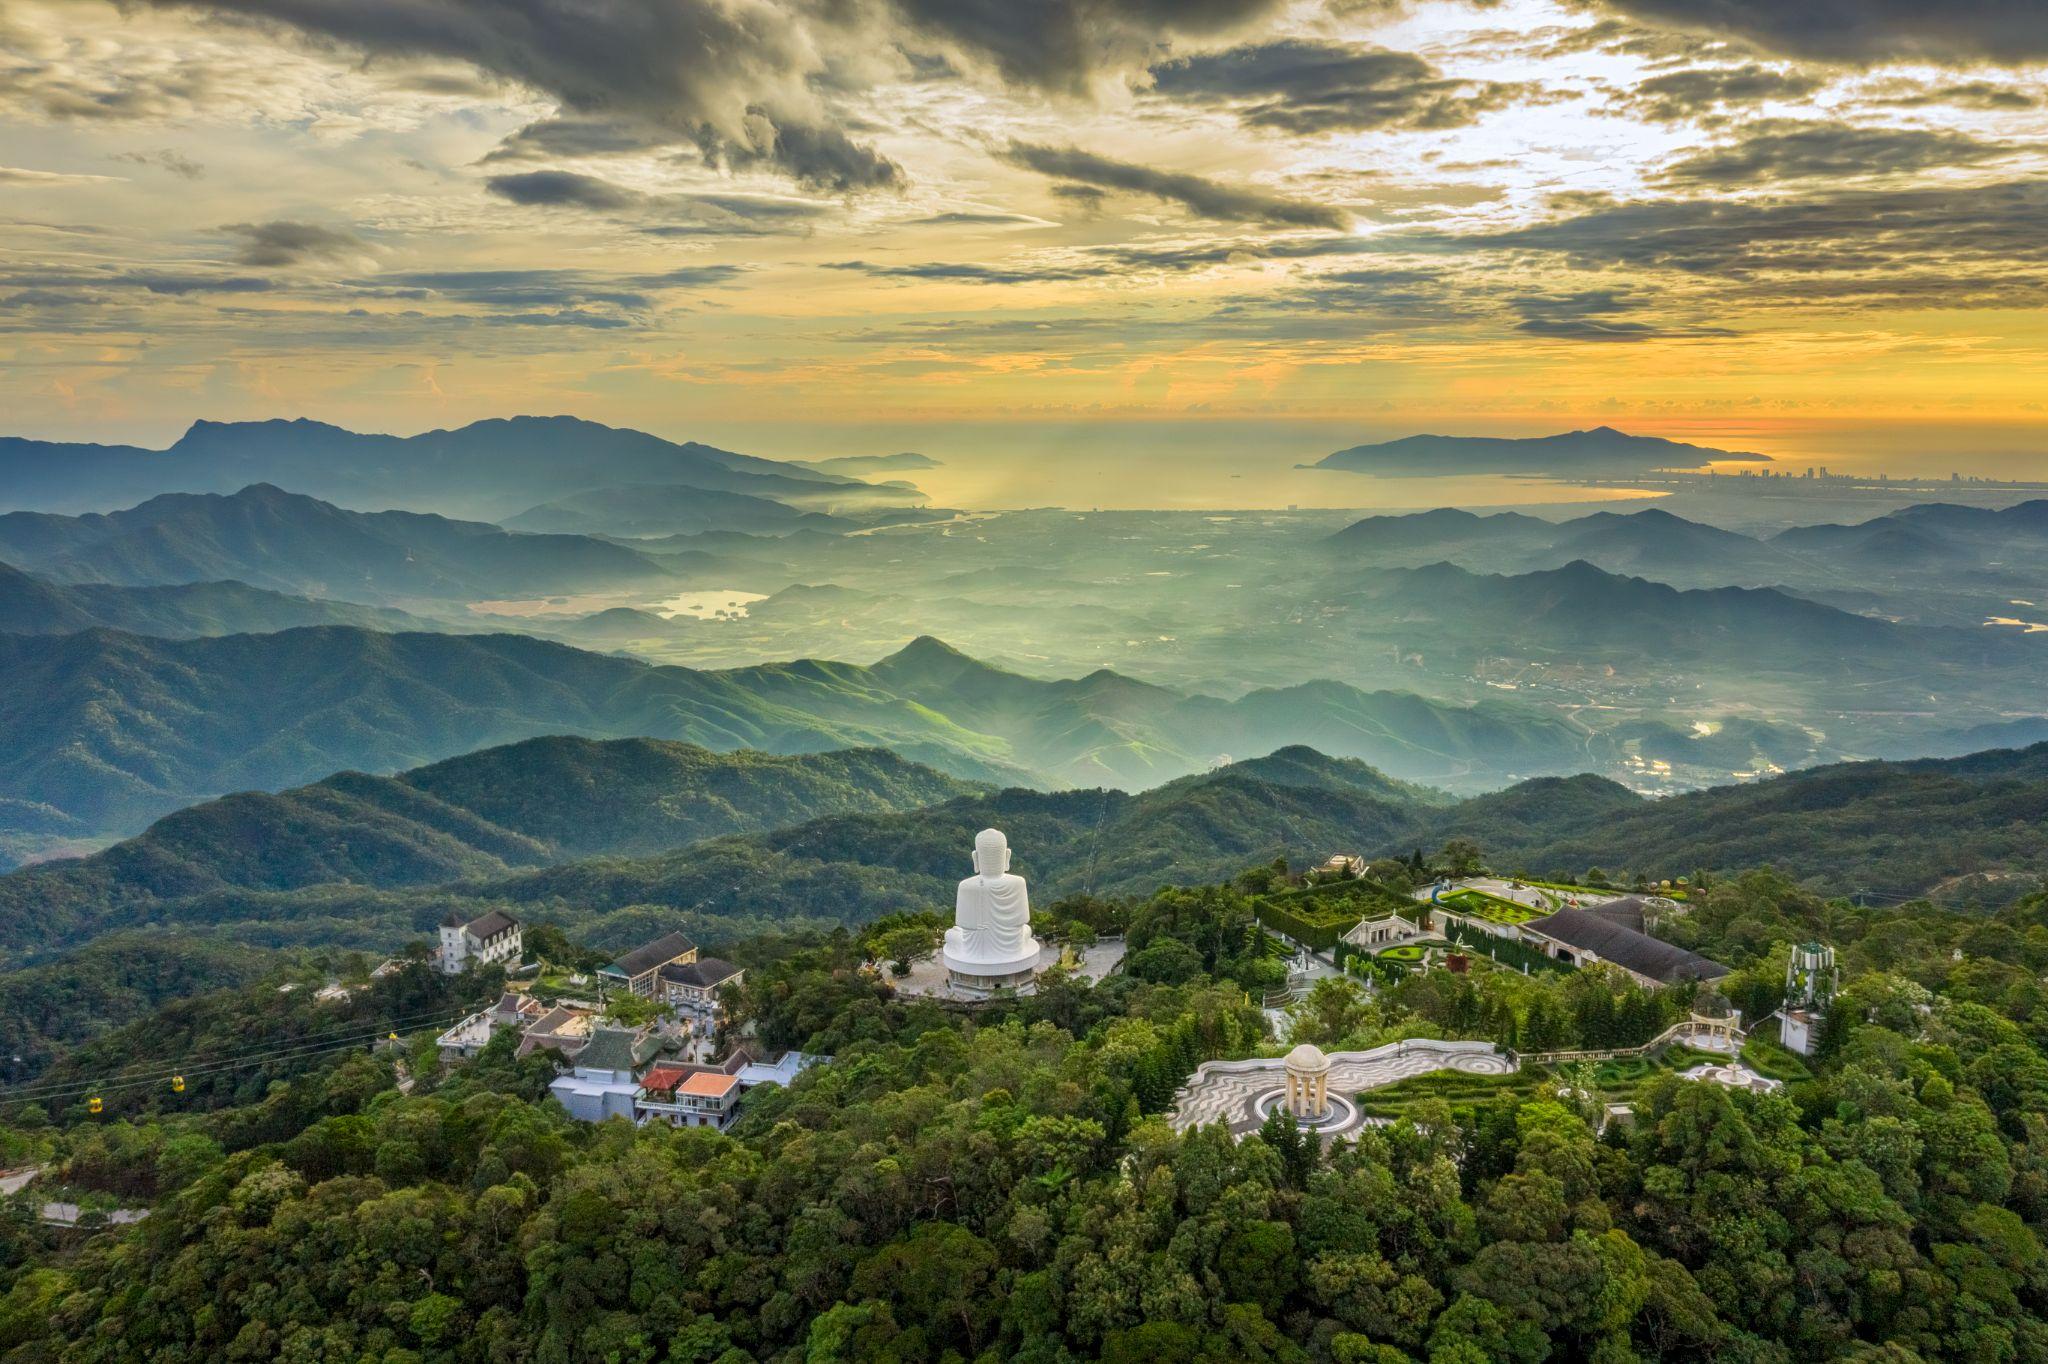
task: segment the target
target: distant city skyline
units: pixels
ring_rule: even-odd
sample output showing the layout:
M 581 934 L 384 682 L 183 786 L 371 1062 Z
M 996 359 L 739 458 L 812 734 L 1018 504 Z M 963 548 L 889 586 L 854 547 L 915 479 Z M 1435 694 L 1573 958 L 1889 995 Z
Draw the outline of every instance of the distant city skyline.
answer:
M 787 458 L 922 449 L 948 462 L 934 487 L 1013 503 L 1097 483 L 1221 485 L 1234 469 L 1268 474 L 1340 446 L 1422 431 L 1531 435 L 1600 423 L 1858 472 L 2048 476 L 2048 143 L 2048 17 L 1987 5 L 1550 0 L 1357 2 L 1073 0 L 1041 8 L 912 0 L 676 0 L 593 9 L 552 0 L 194 0 L 15 0 L 0 17 L 0 434 L 167 444 L 189 420 L 297 416 L 401 434 L 509 413 L 565 413 Z

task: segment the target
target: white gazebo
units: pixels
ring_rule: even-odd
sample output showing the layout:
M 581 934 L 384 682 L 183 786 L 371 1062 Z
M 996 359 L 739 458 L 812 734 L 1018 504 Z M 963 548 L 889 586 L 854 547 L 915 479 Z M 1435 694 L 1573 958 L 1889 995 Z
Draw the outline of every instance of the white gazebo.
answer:
M 1284 1059 L 1285 1099 L 1288 1111 L 1298 1122 L 1319 1123 L 1329 1116 L 1328 1084 L 1331 1062 L 1324 1052 L 1312 1044 L 1302 1043 L 1291 1050 Z

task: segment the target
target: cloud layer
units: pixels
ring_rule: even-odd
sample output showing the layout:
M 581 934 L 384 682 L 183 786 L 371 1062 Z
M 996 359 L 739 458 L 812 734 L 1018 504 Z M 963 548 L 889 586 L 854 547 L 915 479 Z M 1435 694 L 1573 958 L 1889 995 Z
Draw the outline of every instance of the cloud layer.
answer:
M 1890 0 L 1350 0 L 11 0 L 1 11 L 0 404 L 115 435 L 167 415 L 293 409 L 414 426 L 535 403 L 744 434 L 762 421 L 1077 420 L 1141 413 L 1412 415 L 1596 401 L 1615 412 L 1862 412 L 1908 403 L 1964 425 L 2023 418 L 2042 373 L 2048 203 L 2048 5 Z

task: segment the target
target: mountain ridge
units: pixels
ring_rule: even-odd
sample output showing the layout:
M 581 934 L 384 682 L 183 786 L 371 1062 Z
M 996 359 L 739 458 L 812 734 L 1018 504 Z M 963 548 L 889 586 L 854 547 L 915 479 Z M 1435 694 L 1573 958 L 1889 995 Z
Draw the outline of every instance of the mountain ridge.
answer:
M 29 512 L 0 514 L 0 555 L 59 583 L 103 582 L 126 587 L 231 580 L 290 595 L 327 596 L 328 589 L 353 590 L 388 600 L 485 598 L 674 582 L 672 570 L 635 549 L 582 535 L 517 534 L 492 524 L 408 511 L 358 512 L 263 482 L 228 493 L 164 493 L 124 510 L 71 517 Z
M 303 418 L 248 422 L 194 421 L 177 441 L 160 451 L 134 446 L 78 446 L 12 437 L 0 438 L 0 489 L 14 508 L 78 512 L 129 502 L 167 491 L 224 493 L 257 482 L 273 482 L 355 510 L 434 510 L 492 521 L 578 492 L 624 484 L 681 483 L 706 489 L 815 503 L 893 504 L 913 500 L 913 493 L 872 485 L 844 475 L 566 416 L 516 416 L 403 436 L 356 432 Z
M 1692 468 L 1716 461 L 1768 464 L 1770 457 L 1750 452 L 1732 452 L 1655 437 L 1633 435 L 1605 426 L 1535 437 L 1486 437 L 1420 434 L 1382 442 L 1362 444 L 1331 453 L 1308 467 L 1391 476 L 1446 476 L 1480 474 L 1566 475 L 1600 472 L 1644 472 L 1664 468 Z

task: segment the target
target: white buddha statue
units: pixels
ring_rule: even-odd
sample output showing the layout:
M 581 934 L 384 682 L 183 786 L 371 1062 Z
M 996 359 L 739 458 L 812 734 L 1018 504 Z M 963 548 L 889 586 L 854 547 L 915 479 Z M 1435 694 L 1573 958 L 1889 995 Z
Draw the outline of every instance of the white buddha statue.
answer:
M 1003 832 L 988 828 L 976 836 L 973 859 L 976 875 L 960 881 L 956 895 L 956 923 L 946 932 L 942 957 L 956 985 L 969 989 L 1016 988 L 1031 981 L 1041 949 L 1031 930 L 1026 880 L 1009 872 L 1011 853 Z

